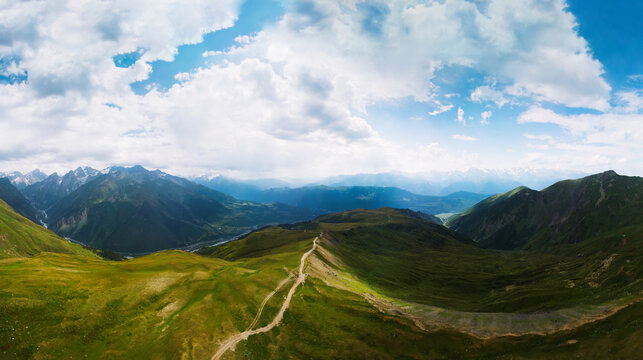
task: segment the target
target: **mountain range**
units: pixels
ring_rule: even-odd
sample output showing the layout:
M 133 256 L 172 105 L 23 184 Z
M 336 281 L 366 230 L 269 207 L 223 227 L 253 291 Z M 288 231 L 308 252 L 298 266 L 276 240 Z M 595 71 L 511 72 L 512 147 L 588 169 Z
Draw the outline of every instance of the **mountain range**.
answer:
M 138 165 L 130 168 L 112 167 L 108 173 L 96 176 L 58 201 L 48 209 L 48 225 L 55 232 L 94 247 L 128 253 L 152 252 L 162 249 L 181 247 L 201 242 L 219 240 L 235 236 L 267 224 L 298 221 L 310 218 L 311 214 L 305 210 L 281 204 L 260 204 L 240 200 L 181 178 L 158 171 L 149 171 Z
M 483 246 L 498 249 L 540 249 L 562 244 L 579 242 L 608 233 L 618 232 L 631 226 L 643 224 L 643 178 L 617 175 L 613 170 L 579 179 L 558 182 L 539 192 L 522 186 L 511 191 L 488 198 L 469 209 L 448 219 L 447 227 L 470 237 Z
M 28 199 L 39 209 L 46 210 L 58 201 L 77 189 L 91 179 L 101 174 L 101 172 L 90 167 L 78 167 L 76 170 L 70 171 L 61 177 L 55 172 L 43 180 L 29 185 L 23 188 L 23 192 Z
M 112 167 L 102 172 L 88 167 L 79 167 L 61 177 L 55 173 L 42 180 L 22 188 L 22 193 L 6 179 L 0 182 L 0 197 L 20 214 L 34 221 L 42 221 L 59 234 L 94 247 L 128 253 L 140 253 L 216 241 L 236 236 L 268 224 L 283 223 L 309 219 L 315 216 L 360 208 L 375 209 L 383 207 L 406 208 L 424 213 L 425 218 L 437 223 L 442 221 L 428 214 L 457 213 L 446 222 L 448 227 L 471 238 L 482 246 L 497 249 L 540 248 L 560 243 L 574 242 L 641 220 L 634 209 L 642 204 L 640 178 L 620 176 L 611 171 L 575 180 L 561 181 L 539 192 L 522 186 L 511 191 L 490 197 L 474 193 L 458 192 L 444 196 L 419 195 L 394 187 L 356 186 L 308 186 L 297 188 L 264 188 L 279 182 L 269 181 L 262 185 L 245 183 L 222 177 L 194 179 L 205 186 L 158 171 L 149 171 L 139 166 L 130 168 Z
M 318 215 L 360 208 L 373 209 L 384 207 L 407 208 L 429 214 L 456 213 L 464 210 L 488 196 L 461 191 L 444 196 L 429 196 L 416 194 L 394 187 L 364 186 L 326 186 L 322 185 L 293 188 L 288 187 L 264 189 L 230 180 L 222 177 L 218 177 L 210 180 L 198 179 L 194 180 L 212 189 L 224 192 L 239 198 L 263 203 L 278 202 L 307 209 Z
M 435 171 L 430 173 L 410 174 L 391 172 L 368 174 L 338 175 L 316 180 L 306 179 L 290 179 L 286 180 L 264 179 L 237 179 L 221 175 L 192 177 L 190 179 L 196 182 L 243 199 L 254 199 L 260 191 L 275 188 L 293 188 L 322 186 L 333 187 L 395 187 L 418 195 L 443 196 L 460 191 L 492 195 L 508 191 L 518 186 L 525 185 L 537 189 L 542 189 L 557 181 L 567 178 L 574 178 L 588 175 L 580 172 L 514 169 L 500 170 L 478 169 L 473 168 L 466 171 Z
M 422 213 L 398 209 L 356 210 L 325 215 L 309 221 L 262 228 L 239 239 L 191 253 L 176 250 L 164 251 L 124 261 L 109 261 L 34 224 L 0 204 L 0 312 L 0 354 L 5 358 L 95 358 L 290 359 L 364 358 L 373 359 L 497 359 L 507 358 L 530 359 L 635 359 L 641 352 L 643 310 L 643 225 L 640 221 L 615 231 L 600 232 L 575 243 L 557 243 L 548 248 L 501 251 L 484 248 L 465 235 L 426 220 Z M 134 182 L 151 177 L 164 178 L 163 173 L 124 168 L 101 176 L 125 177 Z M 605 195 L 598 208 L 618 191 L 616 181 L 602 179 Z M 11 232 L 19 220 L 21 233 L 47 233 L 47 238 L 32 236 L 22 239 Z M 580 220 L 585 209 L 579 206 L 569 215 Z M 633 208 L 632 222 L 640 216 L 642 208 Z M 582 188 L 587 179 L 580 179 L 570 189 Z M 101 182 L 100 177 L 87 183 Z
M 13 185 L 20 189 L 43 180 L 48 176 L 38 169 L 36 169 L 26 174 L 16 171 L 6 173 L 0 172 L 0 178 L 5 177 L 9 179 Z

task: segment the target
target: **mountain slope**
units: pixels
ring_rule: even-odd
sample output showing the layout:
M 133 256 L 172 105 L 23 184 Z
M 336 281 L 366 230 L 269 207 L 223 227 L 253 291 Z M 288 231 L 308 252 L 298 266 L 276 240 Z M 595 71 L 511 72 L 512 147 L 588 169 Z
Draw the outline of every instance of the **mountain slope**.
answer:
M 101 174 L 99 171 L 89 167 L 78 167 L 76 170 L 70 171 L 61 177 L 56 173 L 39 182 L 29 185 L 22 190 L 26 197 L 31 200 L 35 207 L 41 210 L 47 210 L 59 200 L 78 188 L 91 179 Z
M 0 199 L 9 205 L 15 212 L 37 223 L 39 218 L 37 211 L 15 186 L 10 182 L 8 178 L 0 178 Z
M 567 243 L 576 243 L 626 226 L 643 224 L 643 178 L 621 176 L 612 171 L 602 173 L 575 180 L 561 181 L 541 191 L 520 187 L 509 192 L 491 197 L 477 204 L 465 212 L 449 219 L 447 225 L 452 229 L 468 236 L 487 247 L 499 249 L 525 248 L 530 249 L 546 248 L 553 245 Z
M 60 234 L 98 248 L 124 252 L 147 252 L 190 245 L 198 242 L 211 241 L 237 235 L 267 224 L 302 220 L 310 217 L 309 212 L 280 204 L 259 204 L 239 200 L 180 178 L 157 171 L 151 171 L 138 166 L 130 168 L 112 168 L 108 174 L 98 176 L 56 203 L 49 211 L 48 223 L 51 229 Z
M 557 253 L 501 252 L 481 248 L 444 227 L 421 220 L 419 214 L 407 210 L 379 209 L 333 214 L 302 223 L 264 228 L 232 242 L 199 251 L 206 256 L 178 251 L 165 251 L 121 262 L 110 262 L 72 255 L 44 254 L 35 258 L 0 260 L 0 358 L 87 358 L 139 359 L 173 358 L 211 359 L 225 341 L 249 329 L 261 329 L 275 320 L 300 268 L 302 255 L 310 250 L 315 237 L 317 246 L 304 263 L 305 283 L 296 289 L 279 325 L 266 333 L 252 335 L 224 354 L 221 359 L 428 359 L 550 359 L 589 358 L 594 359 L 637 358 L 641 349 L 643 305 L 640 301 L 643 255 L 641 229 L 626 232 L 630 241 L 623 242 L 620 233 L 564 246 Z M 600 246 L 602 253 L 587 251 L 589 246 Z
M 423 220 L 419 214 L 406 210 L 385 208 L 374 210 L 357 210 L 322 216 L 312 221 L 254 232 L 242 239 L 217 246 L 202 249 L 198 253 L 230 260 L 264 255 L 272 248 L 280 247 L 299 235 L 324 233 L 319 245 L 330 254 L 324 261 L 329 264 L 335 263 L 345 276 L 357 278 L 375 293 L 411 302 L 463 311 L 496 312 L 526 312 L 558 309 L 578 303 L 593 303 L 618 299 L 629 293 L 638 293 L 643 285 L 637 278 L 643 275 L 643 268 L 637 262 L 643 260 L 643 226 L 630 227 L 595 238 L 590 241 L 559 248 L 557 253 L 527 252 L 498 252 L 476 246 L 471 240 L 440 225 Z M 622 234 L 627 234 L 629 241 L 623 242 Z M 611 264 L 605 268 L 605 261 Z
M 93 258 L 97 257 L 91 252 L 83 248 L 79 245 L 70 243 L 48 230 L 13 211 L 4 201 L 0 200 L 0 258 L 32 256 L 44 252 L 50 252 L 72 254 L 81 254 Z

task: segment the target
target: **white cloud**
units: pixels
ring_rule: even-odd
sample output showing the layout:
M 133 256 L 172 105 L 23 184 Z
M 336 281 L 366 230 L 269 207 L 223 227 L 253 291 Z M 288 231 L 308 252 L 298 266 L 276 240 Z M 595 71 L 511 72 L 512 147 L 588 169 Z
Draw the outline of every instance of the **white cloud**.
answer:
M 481 113 L 481 118 L 480 123 L 485 125 L 489 124 L 488 119 L 491 117 L 492 113 L 491 111 L 485 111 Z
M 550 144 L 554 144 L 558 150 L 555 155 L 545 155 L 538 153 L 528 154 L 524 161 L 533 165 L 538 164 L 552 168 L 582 169 L 586 171 L 599 171 L 606 168 L 613 168 L 617 163 L 628 172 L 639 173 L 643 159 L 643 114 L 631 113 L 609 113 L 597 114 L 561 115 L 550 110 L 537 107 L 533 107 L 520 115 L 517 120 L 519 124 L 538 123 L 549 123 L 558 125 L 571 135 L 571 139 L 555 143 L 547 136 L 524 135 L 528 138 L 542 140 L 549 140 Z
M 470 98 L 473 101 L 479 103 L 487 101 L 490 101 L 496 104 L 499 108 L 504 106 L 508 101 L 504 96 L 502 92 L 497 90 L 493 86 L 485 85 L 477 88 L 471 93 Z
M 633 74 L 628 76 L 628 80 L 631 82 L 637 83 L 638 82 L 643 82 L 643 74 Z
M 638 112 L 643 109 L 643 90 L 638 89 L 638 90 L 625 91 L 621 91 L 616 93 L 616 98 L 619 104 L 614 110 L 617 112 L 630 113 L 634 113 Z
M 457 134 L 452 136 L 453 139 L 463 141 L 476 141 L 477 139 L 473 137 L 459 134 Z
M 457 117 L 456 121 L 464 125 L 466 125 L 466 121 L 464 118 L 464 111 L 463 109 L 459 107 L 457 111 Z
M 0 57 L 13 57 L 18 59 L 20 68 L 27 72 L 29 88 L 38 96 L 61 96 L 70 91 L 89 96 L 99 91 L 123 92 L 130 77 L 145 78 L 150 69 L 143 64 L 155 60 L 172 60 L 179 45 L 200 42 L 204 33 L 231 26 L 236 18 L 239 4 L 234 0 L 222 0 L 215 3 L 206 0 L 192 1 L 188 7 L 180 0 L 133 0 L 125 1 L 81 2 L 77 1 L 26 1 L 14 2 L 0 9 L 0 25 L 5 33 L 3 37 L 8 40 L 0 49 Z M 144 50 L 139 61 L 141 65 L 129 69 L 117 68 L 111 59 L 115 55 L 137 51 Z
M 603 108 L 610 90 L 602 78 L 601 64 L 593 59 L 585 41 L 578 36 L 572 15 L 565 11 L 562 1 L 490 0 L 486 6 L 461 0 L 425 3 L 396 1 L 385 3 L 389 13 L 369 28 L 365 27 L 363 8 L 350 1 L 311 0 L 306 8 L 288 1 L 283 19 L 251 37 L 238 37 L 236 46 L 223 52 L 204 52 L 202 56 L 224 55 L 222 63 L 175 75 L 180 82 L 164 93 L 153 88 L 145 97 L 132 94 L 129 83 L 147 78 L 151 70 L 148 61 L 172 59 L 181 44 L 200 42 L 204 33 L 231 26 L 238 15 L 239 1 L 196 1 L 187 6 L 181 1 L 132 0 L 125 2 L 28 1 L 11 3 L 0 10 L 0 25 L 9 32 L 10 44 L 0 46 L 0 57 L 14 56 L 20 60 L 9 71 L 29 73 L 28 83 L 0 85 L 0 134 L 5 134 L 0 142 L 0 166 L 9 168 L 43 164 L 54 166 L 82 164 L 94 165 L 139 163 L 190 174 L 213 169 L 228 174 L 291 176 L 345 172 L 443 168 L 464 168 L 480 162 L 477 154 L 452 151 L 434 143 L 422 146 L 387 141 L 368 124 L 368 106 L 409 98 L 430 104 L 438 89 L 432 82 L 435 72 L 453 65 L 467 66 L 503 84 L 504 88 L 492 88 L 490 100 L 501 106 L 503 92 L 571 106 Z M 142 50 L 141 59 L 128 69 L 114 67 L 113 55 Z M 464 110 L 458 107 L 457 120 L 465 125 Z M 454 105 L 441 105 L 434 111 L 449 111 Z M 481 89 L 478 101 L 486 101 L 486 89 Z
M 429 115 L 434 116 L 435 116 L 441 113 L 448 111 L 454 107 L 455 106 L 451 104 L 445 105 L 438 104 L 438 108 L 428 113 Z
M 219 50 L 215 51 L 209 50 L 211 51 L 206 51 L 202 53 L 202 57 L 209 57 L 214 56 L 226 54 L 224 52 Z
M 177 73 L 174 77 L 176 80 L 181 81 L 187 81 L 191 79 L 191 74 L 186 72 L 180 72 L 182 73 Z
M 588 114 L 572 115 L 568 116 L 560 115 L 550 110 L 537 107 L 534 107 L 521 114 L 518 118 L 518 123 L 550 123 L 555 124 L 567 130 L 573 135 L 582 139 L 587 143 L 596 143 L 618 145 L 629 144 L 638 147 L 643 139 L 643 129 L 641 125 L 643 122 L 643 114 L 618 114 L 614 113 L 596 114 Z
M 240 44 L 247 44 L 251 42 L 251 37 L 247 35 L 240 35 L 235 38 L 234 41 Z

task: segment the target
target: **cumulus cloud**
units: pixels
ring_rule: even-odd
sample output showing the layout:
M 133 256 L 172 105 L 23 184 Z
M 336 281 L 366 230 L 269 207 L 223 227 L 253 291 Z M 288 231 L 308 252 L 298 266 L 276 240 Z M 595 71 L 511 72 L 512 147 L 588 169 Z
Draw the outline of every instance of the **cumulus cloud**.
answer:
M 612 113 L 594 114 L 562 115 L 540 107 L 534 107 L 520 114 L 517 120 L 519 124 L 538 123 L 549 123 L 557 125 L 566 131 L 573 137 L 569 140 L 554 143 L 549 136 L 543 135 L 538 136 L 525 134 L 526 138 L 541 140 L 548 140 L 560 151 L 555 155 L 545 155 L 538 153 L 532 153 L 524 160 L 533 163 L 546 163 L 554 167 L 576 169 L 588 169 L 599 170 L 603 168 L 612 168 L 614 164 L 620 164 L 629 163 L 629 171 L 640 171 L 640 165 L 643 161 L 643 115 L 636 113 Z
M 473 101 L 479 103 L 487 101 L 490 101 L 496 104 L 499 108 L 504 106 L 508 101 L 504 96 L 502 92 L 497 90 L 491 86 L 485 85 L 477 88 L 471 93 L 470 98 Z
M 251 37 L 247 35 L 240 35 L 235 38 L 234 41 L 240 44 L 245 44 L 250 43 L 251 39 Z
M 204 52 L 202 57 L 221 55 L 222 62 L 175 75 L 178 83 L 164 93 L 152 87 L 145 96 L 134 95 L 128 84 L 148 78 L 151 60 L 172 60 L 179 45 L 199 42 L 205 33 L 232 26 L 237 16 L 240 0 L 196 1 L 187 6 L 179 0 L 133 0 L 125 2 L 25 1 L 12 3 L 0 9 L 0 26 L 8 32 L 9 43 L 0 45 L 0 57 L 17 59 L 8 72 L 28 75 L 27 81 L 0 85 L 0 134 L 11 134 L 0 141 L 0 163 L 7 169 L 25 164 L 138 164 L 195 173 L 214 168 L 230 174 L 301 176 L 302 171 L 321 173 L 412 169 L 425 170 L 435 166 L 464 167 L 480 162 L 477 154 L 449 151 L 438 144 L 414 145 L 389 142 L 369 125 L 369 106 L 407 99 L 427 103 L 434 102 L 439 89 L 433 82 L 436 71 L 456 65 L 474 69 L 503 86 L 478 87 L 467 97 L 474 101 L 491 101 L 501 108 L 511 95 L 570 106 L 605 109 L 610 90 L 602 77 L 602 68 L 576 30 L 576 23 L 562 1 L 491 0 L 486 4 L 461 0 L 422 3 L 403 1 L 373 3 L 318 0 L 286 3 L 286 14 L 279 21 L 254 35 L 235 38 L 237 45 L 224 51 Z M 114 55 L 140 51 L 140 58 L 130 68 L 115 67 Z M 451 110 L 455 105 L 440 105 L 430 115 Z M 466 125 L 463 108 L 458 107 L 457 121 Z M 628 111 L 634 103 L 625 96 Z
M 127 85 L 128 73 L 140 73 L 136 78 L 144 78 L 148 69 L 143 66 L 128 69 L 116 68 L 112 60 L 113 56 L 145 49 L 140 59 L 141 64 L 159 59 L 172 60 L 180 44 L 200 42 L 203 34 L 231 26 L 236 19 L 238 8 L 236 1 L 228 0 L 214 2 L 203 0 L 192 2 L 189 7 L 179 0 L 133 0 L 124 2 L 120 1 L 86 2 L 70 1 L 45 2 L 41 1 L 16 1 L 0 10 L 0 23 L 5 30 L 4 38 L 8 39 L 7 43 L 0 47 L 0 57 L 13 57 L 18 59 L 18 66 L 28 73 L 28 84 L 36 96 L 64 95 L 70 91 L 89 96 L 98 91 L 122 91 Z
M 485 111 L 481 113 L 481 118 L 480 123 L 486 125 L 488 125 L 489 124 L 488 119 L 491 117 L 492 113 L 491 111 Z
M 614 110 L 618 112 L 628 113 L 632 113 L 639 112 L 643 107 L 643 90 L 637 89 L 638 90 L 622 91 L 616 93 L 616 97 L 618 105 Z
M 457 122 L 463 124 L 461 125 L 466 125 L 466 121 L 464 118 L 464 111 L 463 109 L 459 107 L 457 111 L 457 118 L 456 120 Z

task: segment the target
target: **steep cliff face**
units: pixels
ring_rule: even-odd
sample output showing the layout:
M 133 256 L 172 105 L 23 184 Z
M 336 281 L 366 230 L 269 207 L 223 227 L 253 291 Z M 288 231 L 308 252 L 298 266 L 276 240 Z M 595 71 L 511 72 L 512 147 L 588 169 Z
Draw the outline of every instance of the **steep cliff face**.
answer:
M 88 209 L 84 208 L 81 212 L 70 215 L 71 216 L 64 217 L 57 221 L 52 227 L 62 234 L 74 232 L 82 230 L 83 226 L 87 225 L 88 213 Z

